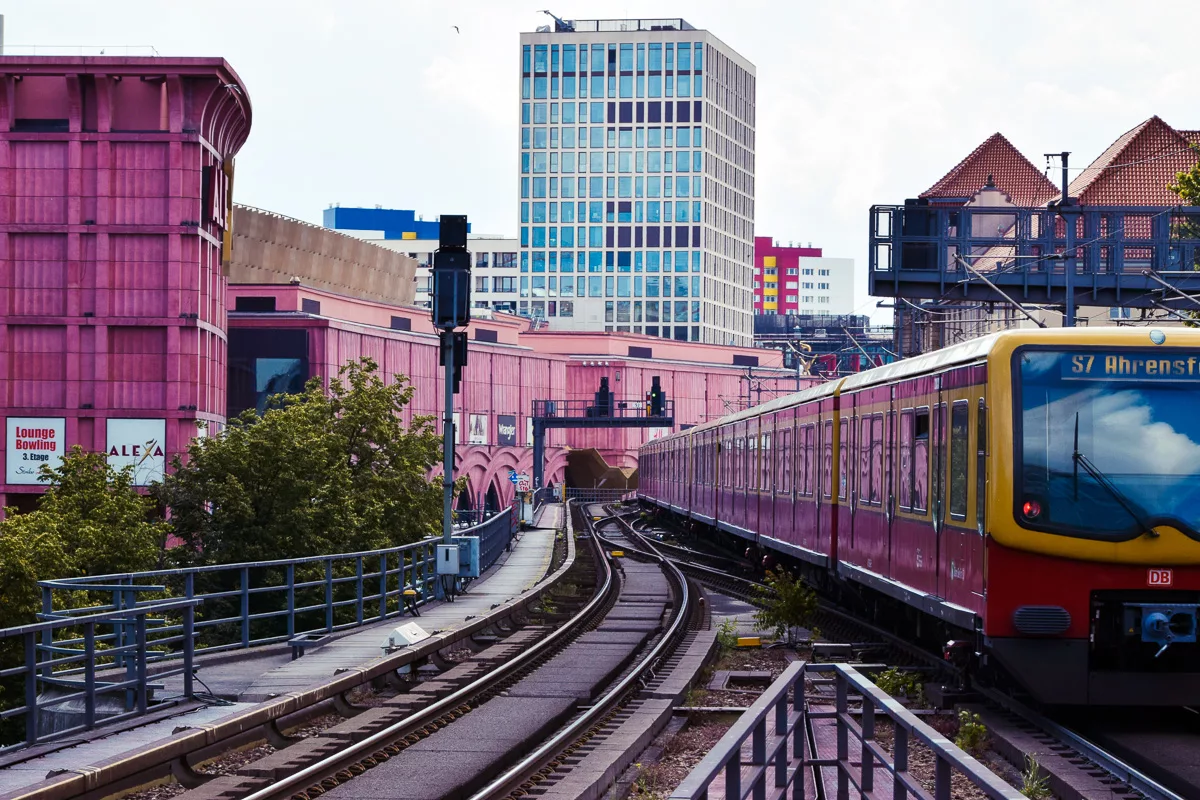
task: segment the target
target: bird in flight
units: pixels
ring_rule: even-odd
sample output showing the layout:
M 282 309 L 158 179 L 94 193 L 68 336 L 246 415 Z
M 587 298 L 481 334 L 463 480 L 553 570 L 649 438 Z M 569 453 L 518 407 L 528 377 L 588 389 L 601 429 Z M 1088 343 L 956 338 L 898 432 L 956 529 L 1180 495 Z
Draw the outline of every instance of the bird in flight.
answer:
M 458 26 L 452 26 L 456 31 L 456 33 L 461 33 Z

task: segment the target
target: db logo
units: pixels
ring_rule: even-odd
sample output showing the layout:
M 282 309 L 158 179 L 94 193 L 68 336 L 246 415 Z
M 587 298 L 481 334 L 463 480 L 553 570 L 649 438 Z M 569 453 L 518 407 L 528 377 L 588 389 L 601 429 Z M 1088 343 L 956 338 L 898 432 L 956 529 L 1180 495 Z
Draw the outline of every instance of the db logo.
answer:
M 1168 569 L 1148 569 L 1148 585 L 1154 587 L 1169 587 L 1172 583 L 1172 570 Z

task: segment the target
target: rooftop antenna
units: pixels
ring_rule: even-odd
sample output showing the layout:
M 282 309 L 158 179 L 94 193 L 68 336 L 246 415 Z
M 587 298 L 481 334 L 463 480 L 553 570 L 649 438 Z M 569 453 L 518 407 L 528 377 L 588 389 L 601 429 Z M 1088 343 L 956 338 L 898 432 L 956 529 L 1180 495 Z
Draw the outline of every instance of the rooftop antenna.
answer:
M 555 33 L 571 32 L 575 32 L 575 22 L 572 20 L 565 20 L 558 17 L 552 12 L 548 10 L 542 10 L 541 13 L 551 16 L 555 21 Z

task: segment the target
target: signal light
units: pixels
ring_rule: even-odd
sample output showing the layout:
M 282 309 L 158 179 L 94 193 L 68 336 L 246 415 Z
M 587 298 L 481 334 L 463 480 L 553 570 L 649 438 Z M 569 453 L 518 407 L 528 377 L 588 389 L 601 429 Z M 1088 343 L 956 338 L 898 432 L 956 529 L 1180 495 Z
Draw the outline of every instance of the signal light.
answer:
M 1035 519 L 1040 515 L 1042 510 L 1040 504 L 1034 500 L 1027 500 L 1022 507 L 1022 513 L 1026 518 L 1031 520 Z

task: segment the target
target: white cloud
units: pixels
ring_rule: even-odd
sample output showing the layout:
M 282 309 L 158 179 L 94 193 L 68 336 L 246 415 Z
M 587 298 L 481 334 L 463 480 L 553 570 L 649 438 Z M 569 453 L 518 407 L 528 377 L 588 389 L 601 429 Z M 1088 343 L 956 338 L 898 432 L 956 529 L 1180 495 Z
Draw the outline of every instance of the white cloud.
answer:
M 1150 11 L 1131 13 L 1125 0 L 1056 7 L 1028 0 L 1001 5 L 925 2 L 825 4 L 697 1 L 677 7 L 690 22 L 712 32 L 756 65 L 758 78 L 757 233 L 822 245 L 828 255 L 855 258 L 862 309 L 874 308 L 866 296 L 867 210 L 872 203 L 898 203 L 926 189 L 985 138 L 999 129 L 1039 166 L 1042 152 L 1072 150 L 1074 164 L 1085 165 L 1123 132 L 1156 112 L 1179 128 L 1200 128 L 1192 87 L 1200 83 L 1200 65 L 1183 57 L 1171 31 L 1195 30 L 1200 21 L 1200 5 L 1184 1 L 1155 3 Z M 223 55 L 245 79 L 255 108 L 254 130 L 238 162 L 237 200 L 316 222 L 328 202 L 415 208 L 427 214 L 467 212 L 480 230 L 516 234 L 518 34 L 552 21 L 516 0 L 449 0 L 445 2 L 256 2 L 213 0 L 201 6 L 139 0 L 22 3 L 6 12 L 6 37 L 11 44 L 154 44 L 163 55 Z M 583 6 L 554 8 L 567 17 L 660 16 L 659 2 L 595 0 Z

